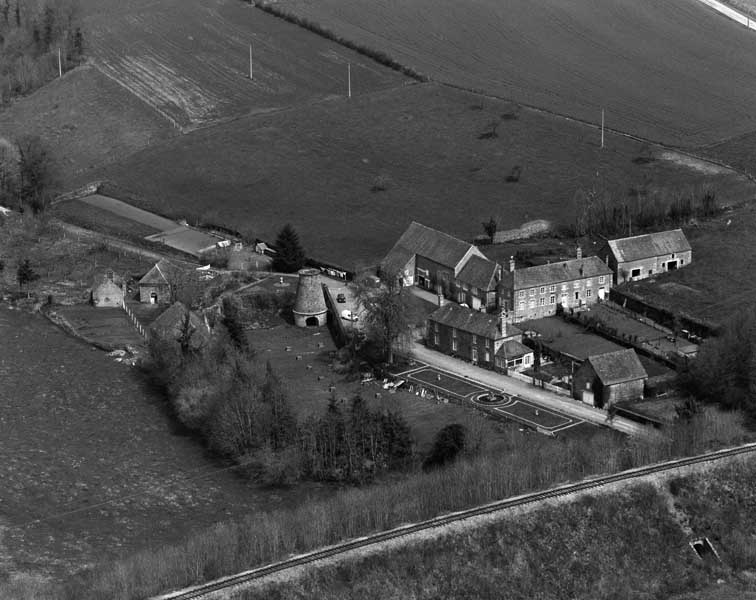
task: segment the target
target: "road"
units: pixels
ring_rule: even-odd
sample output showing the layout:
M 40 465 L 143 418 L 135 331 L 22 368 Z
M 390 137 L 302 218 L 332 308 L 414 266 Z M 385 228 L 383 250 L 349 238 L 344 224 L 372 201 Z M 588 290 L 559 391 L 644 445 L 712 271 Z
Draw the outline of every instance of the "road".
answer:
M 431 366 L 471 380 L 484 386 L 515 395 L 546 408 L 550 408 L 582 420 L 610 427 L 625 434 L 640 437 L 652 437 L 659 435 L 653 429 L 617 416 L 609 422 L 606 412 L 577 401 L 566 399 L 558 395 L 501 374 L 474 366 L 470 364 L 429 349 L 418 342 L 412 342 L 411 352 L 414 358 Z

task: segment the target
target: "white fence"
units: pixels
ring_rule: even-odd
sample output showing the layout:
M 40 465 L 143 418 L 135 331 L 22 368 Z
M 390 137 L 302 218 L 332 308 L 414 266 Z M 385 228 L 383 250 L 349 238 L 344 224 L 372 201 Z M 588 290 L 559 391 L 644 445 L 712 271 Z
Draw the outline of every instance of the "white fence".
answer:
M 538 380 L 534 384 L 534 378 L 512 370 L 508 370 L 507 376 L 517 379 L 543 389 L 562 395 L 571 396 L 570 390 Z
M 124 300 L 122 303 L 122 307 L 130 319 L 137 330 L 146 339 L 147 335 L 144 328 L 136 316 L 133 312 L 127 305 Z

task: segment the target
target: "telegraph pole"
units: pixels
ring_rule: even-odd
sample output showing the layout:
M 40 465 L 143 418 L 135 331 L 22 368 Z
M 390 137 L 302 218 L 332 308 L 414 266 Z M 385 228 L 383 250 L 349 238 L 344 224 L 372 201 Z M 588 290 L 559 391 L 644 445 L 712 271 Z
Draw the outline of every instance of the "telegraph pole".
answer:
M 601 114 L 601 147 L 603 150 L 604 146 L 604 128 L 605 118 L 604 109 L 602 109 Z
M 249 77 L 251 81 L 253 78 L 253 70 L 252 53 L 253 49 L 252 47 L 252 43 L 250 43 L 249 48 Z
M 61 54 L 61 50 L 59 47 L 58 51 L 58 55 L 59 71 L 59 77 L 62 77 L 62 65 Z
M 351 65 L 352 64 L 348 63 L 348 98 L 351 98 L 352 93 L 351 92 Z

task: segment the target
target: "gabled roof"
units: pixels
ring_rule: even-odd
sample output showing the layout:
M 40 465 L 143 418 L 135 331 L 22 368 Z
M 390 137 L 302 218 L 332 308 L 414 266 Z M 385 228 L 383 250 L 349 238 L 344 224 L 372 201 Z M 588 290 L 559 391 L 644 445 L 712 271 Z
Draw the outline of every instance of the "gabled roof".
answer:
M 173 278 L 178 270 L 178 267 L 165 259 L 161 259 L 158 263 L 155 264 L 139 282 L 139 284 L 170 284 L 169 280 Z
M 466 284 L 485 290 L 491 290 L 496 288 L 496 274 L 498 267 L 496 263 L 481 257 L 473 255 L 465 264 L 459 273 L 457 279 Z
M 513 288 L 516 290 L 577 280 L 604 275 L 612 275 L 611 269 L 601 260 L 595 256 L 582 258 L 518 269 L 511 272 L 505 272 L 502 277 L 503 281 L 513 281 Z
M 122 277 L 117 273 L 111 269 L 106 269 L 106 270 L 99 272 L 95 275 L 93 287 L 97 287 L 106 284 L 110 283 L 114 284 L 118 286 L 122 285 L 124 281 Z
M 419 255 L 454 270 L 470 249 L 472 245 L 447 234 L 413 221 L 399 239 L 381 263 L 381 270 L 385 273 L 396 272 L 407 264 L 414 255 Z
M 503 336 L 500 330 L 500 315 L 485 313 L 462 307 L 453 303 L 447 303 L 428 316 L 428 320 L 436 322 L 459 330 L 495 340 L 501 339 Z M 519 329 L 508 323 L 506 329 L 506 336 L 511 337 L 523 333 Z
M 202 318 L 194 312 L 189 310 L 185 305 L 177 301 L 167 309 L 151 324 L 149 328 L 152 333 L 164 338 L 175 341 L 181 331 L 187 312 L 189 313 L 189 324 L 194 333 L 192 337 L 192 345 L 196 347 L 197 343 L 202 343 L 207 339 L 209 332 Z
M 617 351 L 599 355 L 590 356 L 587 360 L 593 368 L 598 377 L 604 385 L 612 385 L 642 379 L 649 377 L 633 349 L 624 349 Z
M 628 262 L 657 256 L 690 251 L 691 247 L 681 229 L 666 231 L 607 241 L 615 259 L 619 262 Z
M 532 349 L 515 340 L 506 340 L 499 349 L 495 355 L 509 360 L 519 358 L 533 353 Z

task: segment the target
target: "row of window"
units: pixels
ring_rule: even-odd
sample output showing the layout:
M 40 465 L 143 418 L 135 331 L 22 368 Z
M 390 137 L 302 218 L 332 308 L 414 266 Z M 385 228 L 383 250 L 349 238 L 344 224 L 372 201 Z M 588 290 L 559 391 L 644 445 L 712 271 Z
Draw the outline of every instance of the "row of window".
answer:
M 556 305 L 556 296 L 552 294 L 549 296 L 548 301 L 549 305 Z M 541 296 L 538 300 L 538 306 L 546 306 L 546 298 Z M 535 299 L 530 299 L 528 302 L 528 308 L 535 308 L 536 304 Z M 585 294 L 585 298 L 592 298 L 592 289 L 586 289 Z M 525 300 L 519 300 L 519 305 L 520 311 L 524 309 L 526 305 Z M 566 300 L 568 295 L 565 291 L 561 295 L 561 301 Z M 575 292 L 575 300 L 580 300 L 579 292 Z
M 540 288 L 532 288 L 528 290 L 518 290 L 518 298 L 524 298 L 528 294 L 531 296 L 535 296 L 537 290 L 542 295 L 546 293 L 547 286 L 540 286 Z M 547 287 L 550 293 L 555 293 L 557 285 L 551 285 Z M 577 280 L 573 282 L 573 288 L 579 288 L 581 284 L 581 280 Z M 568 283 L 564 283 L 560 285 L 562 291 L 566 291 L 568 288 Z M 585 282 L 586 287 L 592 287 L 592 279 L 587 279 Z M 605 284 L 605 276 L 599 276 L 599 284 Z

